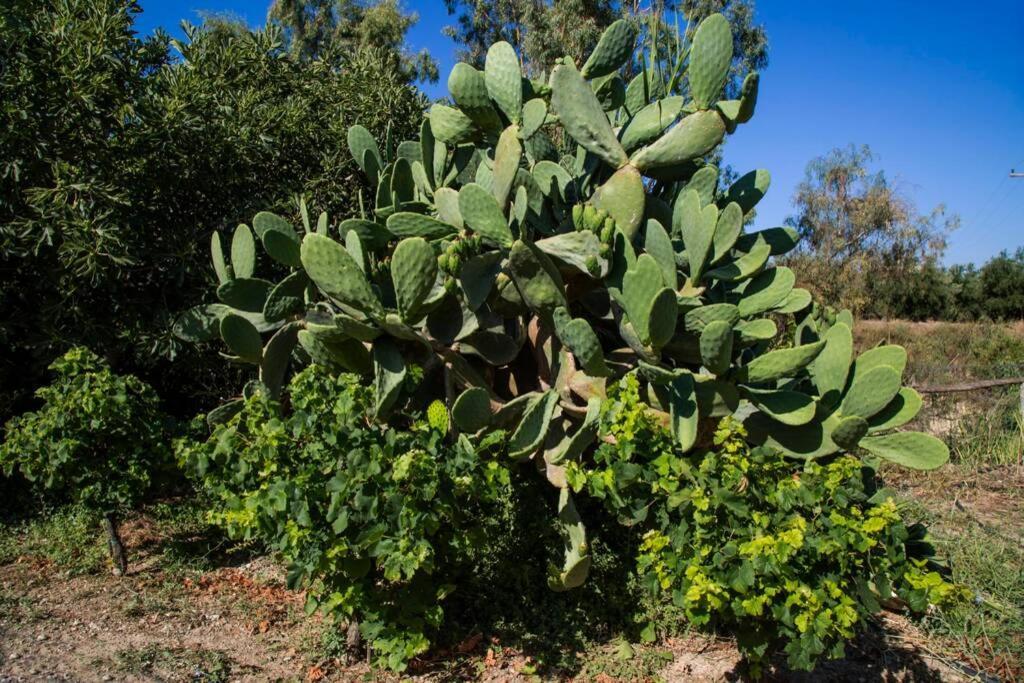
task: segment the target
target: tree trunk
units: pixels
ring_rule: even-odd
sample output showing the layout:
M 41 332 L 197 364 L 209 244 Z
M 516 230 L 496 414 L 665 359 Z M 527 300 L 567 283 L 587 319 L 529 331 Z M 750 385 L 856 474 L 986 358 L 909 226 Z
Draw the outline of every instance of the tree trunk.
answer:
M 127 572 L 127 561 L 125 551 L 120 537 L 118 533 L 116 521 L 111 513 L 104 516 L 104 525 L 108 538 L 108 547 L 114 567 L 113 571 L 116 576 L 124 576 Z
M 349 664 L 357 663 L 361 658 L 360 653 L 362 641 L 358 621 L 353 619 L 347 624 L 346 639 L 347 658 Z

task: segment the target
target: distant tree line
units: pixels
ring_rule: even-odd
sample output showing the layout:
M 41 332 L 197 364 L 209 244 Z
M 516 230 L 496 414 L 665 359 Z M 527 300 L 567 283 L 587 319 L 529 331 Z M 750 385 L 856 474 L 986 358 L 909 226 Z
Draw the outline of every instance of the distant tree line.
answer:
M 796 271 L 798 278 L 824 302 L 835 307 L 850 308 L 859 316 L 916 320 L 1011 320 L 1024 318 L 1024 247 L 1004 251 L 978 268 L 971 264 L 945 267 L 941 263 L 949 234 L 961 224 L 958 215 L 949 215 L 941 205 L 921 214 L 898 184 L 873 167 L 876 159 L 868 146 L 851 146 L 835 149 L 808 163 L 805 178 L 798 186 L 793 197 L 795 212 L 786 222 L 800 233 L 801 243 L 786 263 Z

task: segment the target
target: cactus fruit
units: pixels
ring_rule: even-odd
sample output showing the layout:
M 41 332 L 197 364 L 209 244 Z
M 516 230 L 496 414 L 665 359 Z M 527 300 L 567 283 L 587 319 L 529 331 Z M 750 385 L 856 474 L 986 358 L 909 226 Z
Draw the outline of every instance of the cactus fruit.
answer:
M 617 68 L 632 63 L 633 30 L 623 23 L 613 24 L 580 70 L 567 58 L 555 66 L 546 85 L 525 80 L 514 48 L 501 42 L 489 49 L 483 72 L 458 64 L 449 79 L 454 106 L 434 104 L 417 140 L 380 145 L 361 125 L 350 128 L 347 143 L 354 160 L 376 191 L 362 214 L 331 225 L 323 216 L 313 228 L 304 204 L 300 230 L 284 218 L 264 211 L 233 233 L 228 260 L 218 233 L 210 239 L 219 302 L 188 310 L 175 322 L 174 333 L 194 343 L 221 337 L 235 360 L 258 366 L 262 383 L 275 394 L 291 369 L 308 360 L 372 377 L 378 420 L 412 404 L 450 406 L 451 429 L 474 434 L 503 428 L 510 457 L 532 461 L 561 492 L 556 523 L 565 540 L 565 564 L 552 568 L 551 585 L 560 591 L 582 583 L 591 562 L 583 523 L 567 491 L 565 461 L 586 459 L 596 439 L 602 401 L 613 384 L 630 374 L 644 384 L 645 409 L 670 431 L 678 449 L 698 457 L 708 445 L 699 435 L 728 415 L 743 423 L 749 443 L 775 448 L 798 460 L 849 451 L 918 468 L 937 467 L 949 457 L 945 445 L 920 433 L 897 432 L 920 411 L 921 396 L 901 384 L 907 353 L 897 346 L 881 346 L 853 357 L 852 315 L 818 308 L 790 270 L 770 262 L 795 248 L 799 237 L 792 227 L 745 231 L 771 180 L 766 170 L 746 174 L 722 192 L 719 172 L 706 156 L 753 114 L 759 77 L 749 74 L 736 101 L 717 102 L 732 64 L 732 35 L 726 19 L 716 13 L 697 27 L 686 70 L 692 100 L 685 100 L 677 81 L 644 67 L 625 87 Z M 269 272 L 288 272 L 273 283 L 257 274 L 269 261 L 256 255 L 257 241 L 271 262 Z M 217 414 L 227 420 L 237 406 Z M 440 407 L 431 420 L 440 429 Z

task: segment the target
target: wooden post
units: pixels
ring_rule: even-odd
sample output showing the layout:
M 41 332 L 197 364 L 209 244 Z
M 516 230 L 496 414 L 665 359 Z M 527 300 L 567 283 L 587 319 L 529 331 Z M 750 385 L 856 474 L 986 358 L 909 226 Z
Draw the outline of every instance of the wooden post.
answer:
M 127 572 L 127 560 L 122 541 L 118 533 L 116 521 L 112 513 L 108 513 L 104 515 L 104 525 L 108 538 L 108 547 L 111 558 L 114 564 L 114 574 L 118 576 L 124 576 Z

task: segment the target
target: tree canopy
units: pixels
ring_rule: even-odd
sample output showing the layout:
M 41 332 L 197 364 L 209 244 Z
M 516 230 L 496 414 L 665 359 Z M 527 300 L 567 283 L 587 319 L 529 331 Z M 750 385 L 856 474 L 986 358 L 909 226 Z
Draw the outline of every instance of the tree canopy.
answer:
M 373 2 L 358 0 L 273 0 L 268 11 L 268 20 L 283 29 L 292 54 L 304 59 L 309 59 L 370 48 L 382 49 L 400 56 L 404 69 L 412 79 L 434 82 L 438 77 L 437 63 L 426 49 L 413 54 L 405 45 L 406 32 L 418 21 L 418 14 L 405 12 L 396 0 L 377 0 Z
M 902 281 L 919 265 L 939 257 L 944 251 L 948 234 L 959 225 L 959 216 L 947 214 L 942 204 L 925 214 L 919 213 L 908 196 L 881 171 L 872 168 L 875 157 L 867 145 L 835 149 L 808 164 L 804 180 L 797 187 L 793 200 L 797 212 L 786 221 L 799 231 L 801 242 L 788 263 L 807 284 L 828 305 L 848 307 L 858 313 L 868 306 L 871 285 L 879 281 Z

